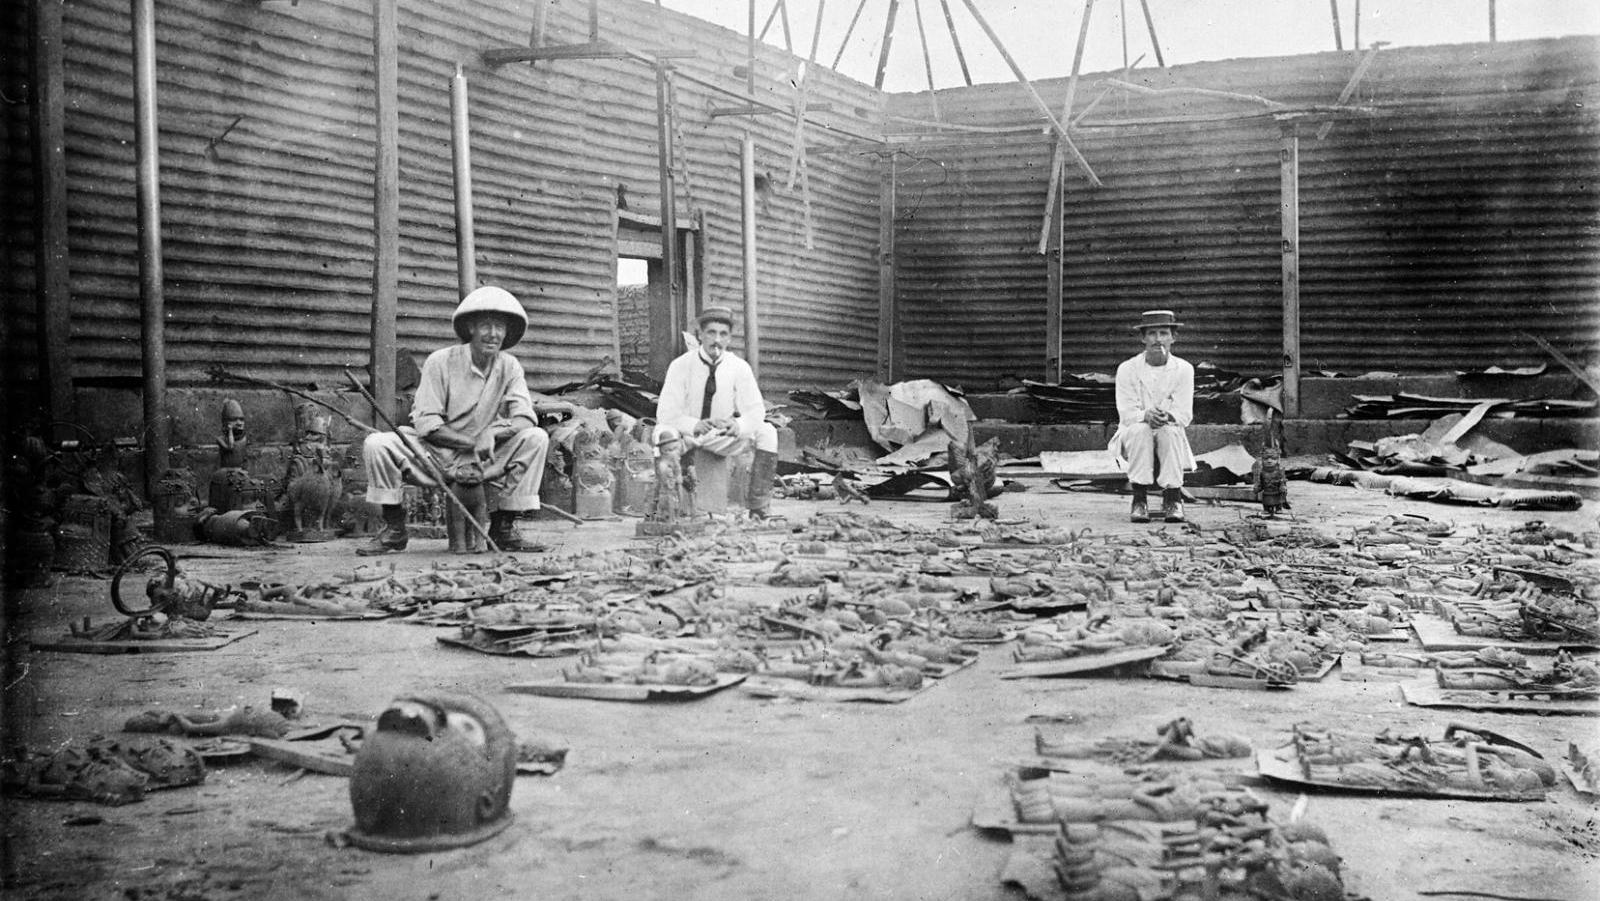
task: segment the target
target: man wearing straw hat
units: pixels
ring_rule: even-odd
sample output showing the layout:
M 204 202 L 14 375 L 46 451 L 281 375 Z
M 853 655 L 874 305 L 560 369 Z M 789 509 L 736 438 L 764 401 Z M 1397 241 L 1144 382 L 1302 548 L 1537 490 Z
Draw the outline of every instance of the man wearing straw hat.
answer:
M 1128 477 L 1133 494 L 1130 521 L 1137 523 L 1150 523 L 1147 495 L 1152 485 L 1159 486 L 1162 494 L 1162 516 L 1165 522 L 1184 522 L 1182 491 L 1184 472 L 1197 468 L 1185 431 L 1193 418 L 1194 369 L 1190 363 L 1170 353 L 1181 325 L 1171 310 L 1145 311 L 1135 328 L 1141 335 L 1144 351 L 1118 365 L 1115 381 L 1119 427 L 1108 448 Z
M 697 448 L 720 456 L 734 456 L 755 447 L 745 505 L 753 518 L 764 519 L 768 516 L 777 460 L 778 439 L 775 426 L 765 421 L 765 404 L 750 365 L 727 349 L 732 337 L 733 311 L 726 306 L 709 306 L 697 318 L 699 348 L 676 357 L 668 367 L 658 403 L 656 420 L 661 427 L 675 429 L 689 449 Z
M 540 508 L 539 489 L 550 439 L 537 424 L 537 415 L 520 362 L 506 350 L 518 343 L 527 328 L 527 315 L 515 297 L 503 288 L 484 286 L 470 292 L 453 313 L 452 326 L 462 343 L 435 351 L 425 360 L 411 410 L 411 425 L 400 432 L 373 432 L 364 441 L 363 454 L 368 480 L 366 500 L 383 508 L 384 529 L 356 553 L 367 557 L 404 550 L 408 541 L 402 498 L 405 483 L 434 485 L 428 469 L 449 474 L 462 464 L 475 464 L 491 489 L 490 539 L 503 551 L 527 551 L 540 549 L 523 541 L 513 528 L 517 514 Z M 415 454 L 428 453 L 437 466 L 427 467 Z

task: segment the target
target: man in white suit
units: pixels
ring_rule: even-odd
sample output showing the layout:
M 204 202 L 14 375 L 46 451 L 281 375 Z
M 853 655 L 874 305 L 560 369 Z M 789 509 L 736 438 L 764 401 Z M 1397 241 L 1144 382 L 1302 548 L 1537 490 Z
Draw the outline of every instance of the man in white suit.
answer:
M 1170 353 L 1182 324 L 1171 310 L 1144 311 L 1137 328 L 1145 350 L 1119 365 L 1115 380 L 1119 427 L 1108 448 L 1128 477 L 1133 496 L 1130 520 L 1136 523 L 1150 522 L 1147 495 L 1152 485 L 1159 486 L 1162 494 L 1162 516 L 1165 522 L 1184 522 L 1182 490 L 1185 472 L 1197 468 L 1185 431 L 1193 419 L 1194 366 Z

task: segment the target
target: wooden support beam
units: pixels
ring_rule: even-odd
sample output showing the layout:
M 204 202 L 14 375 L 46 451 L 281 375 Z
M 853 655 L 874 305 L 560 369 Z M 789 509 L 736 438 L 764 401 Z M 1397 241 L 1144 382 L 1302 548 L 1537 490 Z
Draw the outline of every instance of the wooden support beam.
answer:
M 682 309 L 679 281 L 680 272 L 676 215 L 676 196 L 673 137 L 673 121 L 674 111 L 670 102 L 669 72 L 666 64 L 658 63 L 655 69 L 658 122 L 658 156 L 662 260 L 662 277 L 667 303 L 670 341 L 669 350 L 675 351 L 678 344 L 677 336 L 686 326 L 686 312 Z M 676 353 L 669 353 L 668 360 Z
M 396 335 L 399 270 L 399 193 L 398 28 L 397 0 L 373 0 L 373 33 L 375 84 L 375 182 L 373 223 L 375 242 L 370 321 L 370 392 L 376 405 L 371 421 L 377 422 L 394 417 L 396 373 Z
M 760 105 L 743 105 L 727 107 L 713 107 L 709 112 L 709 116 L 714 119 L 728 117 L 770 115 L 779 113 L 792 115 L 792 111 L 786 111 L 775 107 Z M 805 111 L 810 112 L 833 112 L 837 107 L 831 102 L 810 102 L 805 105 Z
M 1280 142 L 1280 205 L 1281 239 L 1283 374 L 1282 396 L 1283 414 L 1286 419 L 1297 418 L 1300 413 L 1300 368 L 1299 217 L 1299 161 L 1298 134 L 1294 125 L 1283 127 Z
M 154 498 L 156 486 L 167 470 L 171 440 L 170 417 L 166 408 L 166 382 L 164 280 L 160 207 L 155 18 L 155 0 L 131 0 L 135 109 L 137 219 L 141 312 L 142 379 L 144 424 L 145 482 L 148 496 Z
M 900 374 L 896 351 L 898 341 L 895 252 L 895 232 L 897 193 L 897 168 L 895 154 L 890 154 L 880 185 L 880 224 L 878 253 L 879 271 L 878 355 L 880 380 L 887 384 L 895 382 Z
M 926 79 L 933 115 L 936 121 L 941 118 L 938 103 L 929 47 L 920 6 L 921 0 L 913 0 L 914 15 L 917 26 L 921 50 L 925 68 Z
M 1150 96 L 1188 94 L 1260 104 L 1272 110 L 1288 109 L 1286 104 L 1255 95 L 1199 88 L 1183 88 L 1155 89 L 1118 79 L 1106 79 L 1101 83 L 1133 93 Z
M 1366 73 L 1379 49 L 1386 44 L 1383 41 L 1373 45 L 1362 57 L 1336 102 L 1336 106 L 1342 106 L 1352 97 L 1358 85 Z M 1334 120 L 1331 119 L 1321 125 L 1316 134 L 1317 141 L 1324 140 L 1334 125 Z
M 1035 105 L 1050 123 L 1078 167 L 1095 187 L 1102 187 L 1101 182 L 1068 136 L 1065 128 L 1039 94 L 1036 88 L 1026 77 L 997 34 L 978 10 L 973 0 L 964 0 L 965 5 L 1008 65 L 1019 82 L 1024 86 Z
M 597 41 L 587 43 L 520 48 L 499 48 L 484 51 L 481 56 L 486 66 L 497 67 L 505 64 L 546 60 L 595 59 L 616 59 L 644 57 L 651 59 L 693 58 L 698 56 L 698 51 L 691 49 L 658 47 L 644 48 L 631 48 L 609 41 Z
M 837 69 L 848 42 L 864 10 L 867 0 L 858 0 L 858 4 L 851 18 L 830 68 Z
M 826 8 L 826 0 L 818 0 L 810 51 L 807 58 L 809 63 L 815 64 L 820 41 L 820 37 Z
M 1335 40 L 1335 47 L 1336 51 L 1343 51 L 1343 44 L 1342 30 L 1340 19 L 1339 0 L 1329 0 L 1333 31 Z
M 741 141 L 741 210 L 744 312 L 745 324 L 745 359 L 759 376 L 760 359 L 757 230 L 757 203 L 755 177 L 754 139 L 747 133 Z
M 76 411 L 73 387 L 74 369 L 71 345 L 71 294 L 67 216 L 67 176 L 64 146 L 65 111 L 63 5 L 55 0 L 32 0 L 31 77 L 33 92 L 29 111 L 33 152 L 35 287 L 40 395 L 45 420 L 75 421 Z
M 1064 165 L 1066 132 L 1064 128 L 1054 148 L 1046 196 L 1045 219 L 1040 231 L 1038 252 L 1043 255 L 1047 249 L 1051 227 L 1051 219 L 1055 211 Z M 1060 119 L 1064 122 L 1070 122 L 1090 23 L 1094 0 L 1086 0 Z
M 1156 57 L 1158 68 L 1165 68 L 1164 58 L 1160 48 L 1159 41 L 1147 0 L 1140 0 L 1141 6 L 1154 53 Z
M 1490 43 L 1497 43 L 1496 0 L 1487 0 L 1488 24 L 1488 39 Z
M 885 79 L 886 69 L 892 43 L 894 27 L 900 0 L 890 0 L 874 83 L 875 88 L 881 90 Z
M 941 6 L 949 34 L 950 34 L 957 59 L 966 86 L 971 87 L 973 83 L 949 5 L 949 0 L 940 0 Z
M 1057 194 L 1050 212 L 1050 249 L 1045 258 L 1047 267 L 1047 311 L 1045 335 L 1045 380 L 1058 385 L 1063 377 L 1063 362 L 1062 358 L 1064 317 L 1064 218 L 1065 196 Z
M 458 284 L 459 296 L 464 297 L 477 287 L 475 255 L 474 215 L 472 189 L 470 128 L 467 81 L 459 64 L 451 82 L 452 147 Z

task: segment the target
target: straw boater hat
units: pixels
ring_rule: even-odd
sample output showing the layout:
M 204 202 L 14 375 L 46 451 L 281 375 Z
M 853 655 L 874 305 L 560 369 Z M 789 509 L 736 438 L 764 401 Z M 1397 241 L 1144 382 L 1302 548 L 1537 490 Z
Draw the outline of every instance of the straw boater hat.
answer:
M 1132 328 L 1142 333 L 1144 329 L 1152 328 L 1165 327 L 1177 329 L 1183 326 L 1182 322 L 1176 320 L 1174 312 L 1170 310 L 1150 310 L 1142 313 L 1140 322 Z
M 499 287 L 483 286 L 469 293 L 459 304 L 452 317 L 454 331 L 463 343 L 471 340 L 467 325 L 467 318 L 476 313 L 498 313 L 508 317 L 506 335 L 500 350 L 506 350 L 517 344 L 526 330 L 527 316 L 521 305 L 511 293 Z
M 710 306 L 703 309 L 696 318 L 697 326 L 703 328 L 707 322 L 721 322 L 725 324 L 731 329 L 734 324 L 732 308 L 724 306 Z

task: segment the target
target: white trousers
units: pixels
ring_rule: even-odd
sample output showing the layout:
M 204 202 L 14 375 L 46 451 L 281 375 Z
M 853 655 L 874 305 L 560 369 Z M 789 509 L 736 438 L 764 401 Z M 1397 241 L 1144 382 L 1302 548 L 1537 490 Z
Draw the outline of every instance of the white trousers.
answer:
M 486 484 L 499 491 L 489 495 L 493 509 L 511 512 L 540 509 L 539 493 L 549 444 L 549 436 L 539 427 L 527 427 L 498 442 L 486 469 L 504 471 Z M 435 486 L 435 480 L 419 469 L 401 436 L 392 432 L 374 432 L 367 436 L 362 447 L 368 483 L 366 498 L 372 504 L 391 505 L 402 503 L 404 485 Z M 408 427 L 402 428 L 410 437 L 410 448 L 425 448 L 443 471 L 459 460 L 472 452 L 435 447 L 424 442 Z
M 1154 430 L 1144 423 L 1137 423 L 1124 428 L 1121 448 L 1127 459 L 1127 474 L 1130 483 L 1148 485 L 1158 459 L 1160 472 L 1155 473 L 1155 483 L 1162 488 L 1182 488 L 1184 480 L 1183 462 L 1186 456 L 1187 440 L 1182 428 L 1170 424 Z

